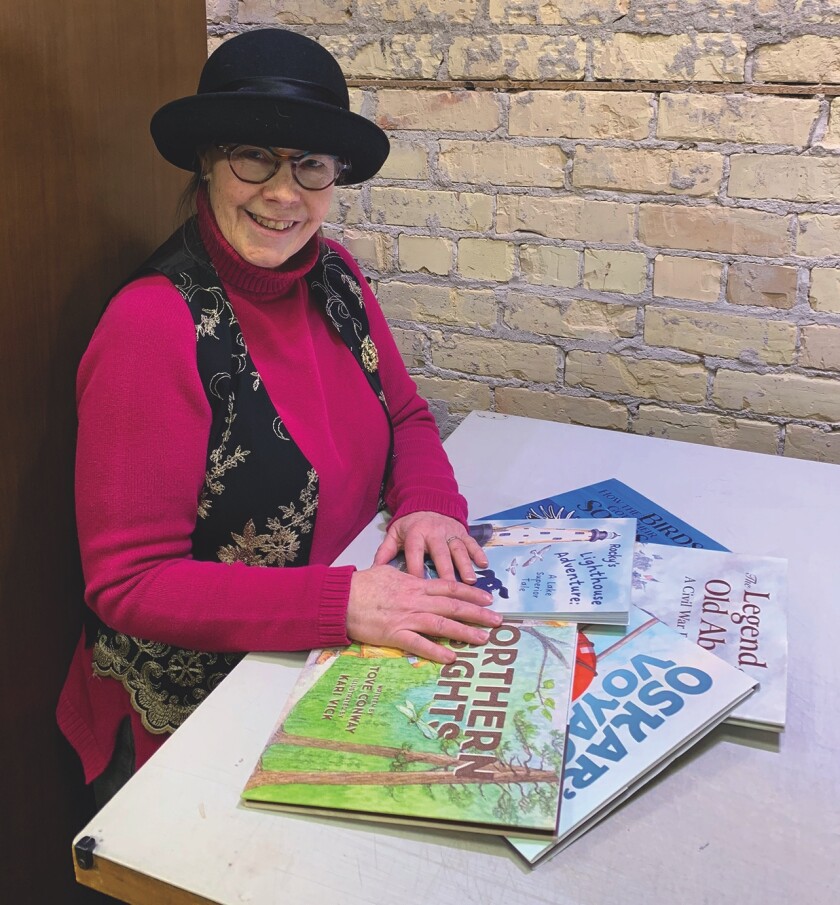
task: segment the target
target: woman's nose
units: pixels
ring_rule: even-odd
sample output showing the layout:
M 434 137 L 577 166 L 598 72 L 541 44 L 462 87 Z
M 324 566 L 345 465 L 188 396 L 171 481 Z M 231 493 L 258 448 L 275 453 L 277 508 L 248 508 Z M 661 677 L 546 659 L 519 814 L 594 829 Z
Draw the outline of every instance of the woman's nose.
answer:
M 283 159 L 277 171 L 263 186 L 263 194 L 272 199 L 286 201 L 299 199 L 301 189 L 294 178 L 292 161 L 288 159 Z

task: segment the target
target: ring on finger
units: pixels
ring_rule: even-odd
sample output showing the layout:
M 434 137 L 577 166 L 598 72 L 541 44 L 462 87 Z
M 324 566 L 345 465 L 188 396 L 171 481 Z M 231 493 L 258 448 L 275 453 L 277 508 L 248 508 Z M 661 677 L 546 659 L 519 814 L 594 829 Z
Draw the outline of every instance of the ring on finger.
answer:
M 461 539 L 460 537 L 452 535 L 446 538 L 446 544 L 449 545 L 454 541 L 460 541 Z

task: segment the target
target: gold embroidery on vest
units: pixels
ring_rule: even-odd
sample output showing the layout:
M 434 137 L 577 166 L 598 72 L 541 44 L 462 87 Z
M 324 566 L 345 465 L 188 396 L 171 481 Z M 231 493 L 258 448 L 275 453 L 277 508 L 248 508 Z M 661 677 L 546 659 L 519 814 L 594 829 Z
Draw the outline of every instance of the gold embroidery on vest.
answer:
M 140 715 L 143 726 L 153 734 L 171 733 L 184 721 L 229 672 L 231 667 L 242 655 L 221 655 L 183 649 L 175 649 L 163 643 L 146 641 L 117 633 L 112 640 L 103 634 L 99 636 L 93 648 L 93 668 L 96 675 L 117 679 L 128 692 L 132 706 Z M 164 674 L 184 691 L 178 696 L 169 696 L 159 688 L 158 681 Z M 156 659 L 143 662 L 138 668 L 138 660 L 143 653 Z M 129 657 L 132 640 L 136 646 L 134 657 Z M 165 670 L 159 661 L 168 657 Z
M 209 456 L 212 466 L 206 473 L 203 487 L 199 498 L 197 510 L 199 517 L 204 519 L 208 518 L 212 503 L 211 495 L 220 496 L 224 490 L 224 484 L 220 479 L 229 470 L 236 467 L 244 462 L 246 456 L 250 454 L 250 450 L 243 450 L 238 444 L 234 451 L 225 457 L 225 451 L 227 443 L 230 439 L 231 427 L 236 415 L 233 410 L 236 401 L 232 392 L 228 399 L 228 410 L 225 422 L 225 428 L 219 446 L 211 452 Z
M 363 367 L 370 373 L 377 371 L 379 361 L 378 356 L 378 351 L 370 335 L 366 335 L 361 341 L 360 350 Z
M 217 553 L 219 561 L 229 564 L 239 562 L 254 566 L 284 566 L 295 561 L 300 547 L 300 535 L 311 533 L 312 521 L 317 508 L 317 475 L 314 469 L 310 469 L 307 476 L 308 480 L 307 487 L 302 490 L 299 497 L 300 511 L 295 503 L 279 507 L 282 519 L 274 517 L 267 520 L 268 533 L 258 534 L 253 518 L 247 522 L 241 534 L 231 533 L 233 544 L 222 546 Z

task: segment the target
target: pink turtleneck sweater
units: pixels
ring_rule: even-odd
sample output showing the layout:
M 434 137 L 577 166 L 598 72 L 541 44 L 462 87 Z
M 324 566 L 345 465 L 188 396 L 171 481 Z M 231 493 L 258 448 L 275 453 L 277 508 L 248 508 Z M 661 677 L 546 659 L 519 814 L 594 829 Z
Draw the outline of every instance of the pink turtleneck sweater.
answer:
M 109 625 L 125 634 L 206 651 L 280 651 L 346 644 L 346 611 L 353 568 L 328 566 L 374 515 L 388 446 L 388 429 L 383 410 L 356 361 L 321 312 L 308 303 L 304 276 L 317 260 L 317 237 L 277 271 L 249 265 L 225 242 L 202 194 L 198 199 L 201 236 L 230 299 L 257 370 L 278 413 L 319 476 L 319 502 L 309 566 L 290 568 L 261 568 L 192 560 L 190 539 L 205 473 L 211 412 L 196 366 L 196 334 L 188 307 L 165 276 L 144 277 L 128 285 L 110 303 L 80 364 L 77 385 L 79 426 L 76 474 L 77 519 L 88 605 Z M 466 512 L 432 417 L 406 371 L 380 309 L 365 280 L 345 250 L 332 243 L 354 269 L 363 288 L 372 337 L 379 353 L 380 374 L 395 429 L 395 460 L 385 500 L 394 517 L 425 509 L 465 520 Z M 167 737 L 146 732 L 119 681 L 93 675 L 91 652 L 80 639 L 58 706 L 59 726 L 80 755 L 88 782 L 100 774 L 110 759 L 118 726 L 124 715 L 131 718 L 139 767 Z

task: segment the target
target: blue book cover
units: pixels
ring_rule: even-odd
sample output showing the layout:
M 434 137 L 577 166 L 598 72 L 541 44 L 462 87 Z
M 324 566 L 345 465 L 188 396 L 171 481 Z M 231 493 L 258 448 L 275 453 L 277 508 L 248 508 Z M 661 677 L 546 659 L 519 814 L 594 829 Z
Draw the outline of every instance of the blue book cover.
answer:
M 506 615 L 618 624 L 626 624 L 630 604 L 634 542 L 636 527 L 633 519 L 582 519 L 572 523 L 564 520 L 522 520 L 492 519 L 469 525 L 469 532 L 481 545 L 488 559 L 487 568 L 476 568 L 477 585 L 492 593 L 494 599 L 493 608 Z
M 595 518 L 599 519 L 620 518 L 634 518 L 637 524 L 637 538 L 639 542 L 700 549 L 727 551 L 726 547 L 698 530 L 664 508 L 617 479 L 613 478 L 521 505 L 486 516 L 487 519 L 522 519 Z

